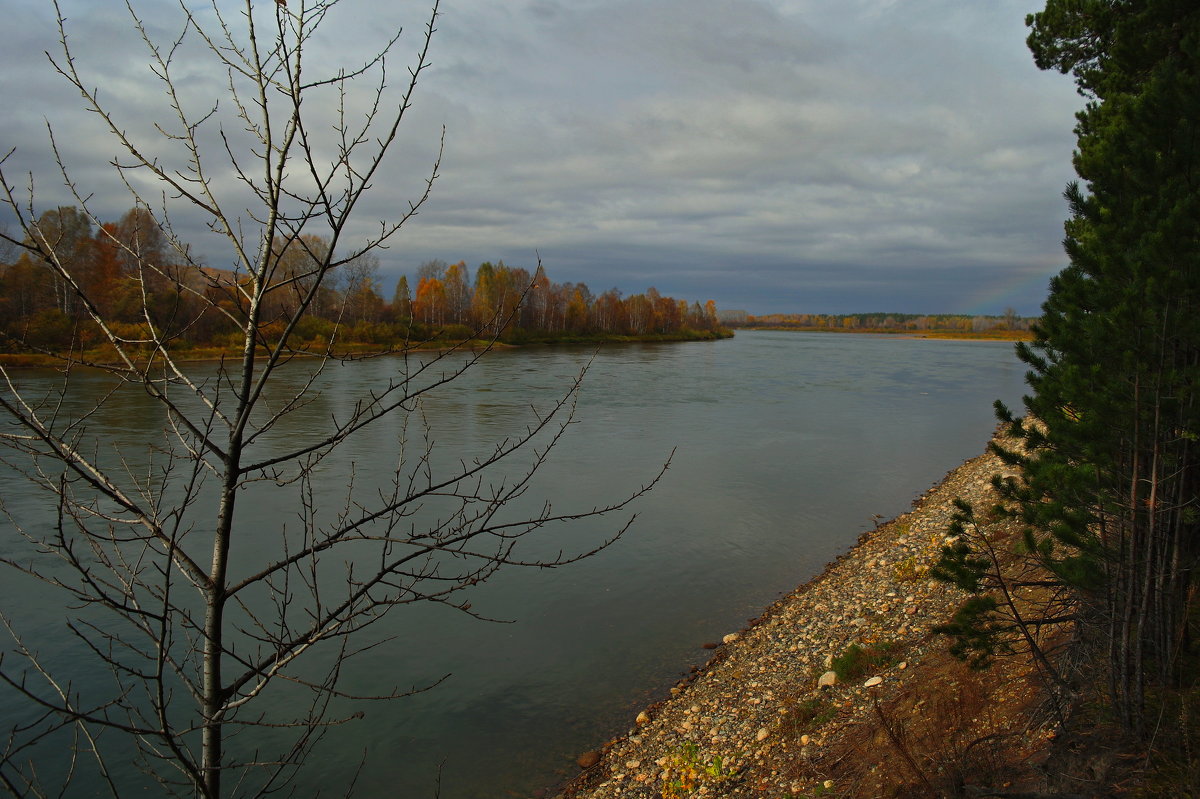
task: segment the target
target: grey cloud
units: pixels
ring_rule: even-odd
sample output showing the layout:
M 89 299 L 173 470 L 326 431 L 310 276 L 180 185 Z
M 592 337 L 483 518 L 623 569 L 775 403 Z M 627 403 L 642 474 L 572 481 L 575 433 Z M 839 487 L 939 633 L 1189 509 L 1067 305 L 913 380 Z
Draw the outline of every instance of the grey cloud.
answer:
M 816 0 L 536 0 L 511 3 L 462 0 L 445 3 L 432 61 L 395 156 L 363 211 L 361 231 L 388 217 L 419 189 L 445 124 L 447 149 L 433 198 L 382 262 L 393 275 L 431 257 L 527 261 L 540 250 L 552 278 L 637 291 L 653 283 L 664 292 L 762 311 L 885 310 L 878 302 L 943 311 L 971 310 L 988 285 L 1042 284 L 1018 298 L 1023 312 L 1035 312 L 1045 280 L 1061 264 L 1061 188 L 1070 176 L 1072 111 L 1079 103 L 1066 79 L 1037 72 L 1024 49 L 1022 19 L 1033 6 L 1011 0 L 972 5 L 950 0 L 820 2 Z M 418 14 L 375 0 L 344 4 L 343 35 L 317 51 L 323 59 L 355 60 L 341 43 L 358 42 L 387 24 L 404 24 L 409 35 L 421 29 Z M 105 50 L 98 42 L 87 46 L 128 112 L 139 118 L 162 99 L 145 81 L 141 61 Z M 0 84 L 6 102 L 28 85 L 50 85 L 45 69 L 23 56 Z M 71 157 L 97 181 L 112 148 L 85 136 L 71 143 Z M 106 37 L 117 35 L 125 20 L 102 4 L 78 4 L 74 10 Z M 3 144 L 38 140 L 37 112 L 0 122 Z M 14 37 L 22 50 L 52 46 L 33 28 Z M 220 76 L 199 72 L 188 76 L 198 93 L 210 92 Z M 49 89 L 43 113 L 71 105 L 58 89 Z M 34 0 L 23 0 L 15 11 L 35 19 Z

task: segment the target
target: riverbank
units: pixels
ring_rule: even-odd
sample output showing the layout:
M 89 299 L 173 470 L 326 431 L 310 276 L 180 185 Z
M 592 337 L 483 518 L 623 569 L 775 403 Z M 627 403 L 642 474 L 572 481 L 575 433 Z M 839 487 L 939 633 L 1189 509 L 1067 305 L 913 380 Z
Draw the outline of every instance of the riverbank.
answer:
M 417 342 L 404 342 L 402 347 L 361 342 L 339 343 L 335 350 L 327 350 L 323 342 L 304 342 L 288 353 L 289 358 L 329 358 L 335 360 L 348 360 L 380 356 L 426 355 L 456 351 L 475 352 L 494 350 L 562 346 L 593 346 L 642 343 L 683 343 L 716 341 L 733 337 L 733 331 L 722 328 L 711 331 L 686 330 L 662 334 L 625 335 L 611 334 L 542 336 L 531 335 L 508 339 L 470 339 L 459 341 L 431 338 Z M 121 361 L 110 347 L 81 351 L 71 350 L 68 356 L 29 352 L 0 352 L 0 366 L 7 368 L 47 368 L 119 365 Z M 171 352 L 176 362 L 210 362 L 241 359 L 241 348 L 208 346 L 179 346 Z M 140 354 L 142 365 L 150 360 L 151 350 L 147 349 Z M 267 352 L 264 348 L 261 353 L 264 358 Z
M 950 617 L 966 596 L 926 574 L 938 556 L 959 496 L 983 511 L 996 501 L 991 476 L 1015 472 L 990 452 L 967 461 L 915 501 L 913 510 L 863 535 L 855 547 L 828 566 L 822 574 L 774 603 L 747 629 L 726 635 L 707 665 L 671 689 L 672 697 L 641 712 L 628 735 L 580 757 L 582 772 L 561 794 L 574 799 L 631 799 L 635 797 L 940 796 L 971 786 L 1005 785 L 1007 790 L 1036 779 L 1037 765 L 1047 755 L 1055 728 L 1034 712 L 1041 694 L 1024 656 L 1009 657 L 988 672 L 973 672 L 947 654 L 947 641 L 931 631 Z M 1011 521 L 991 521 L 989 535 L 1001 540 L 1015 533 Z
M 991 330 L 981 331 L 950 329 L 915 330 L 904 328 L 866 328 L 766 325 L 737 325 L 734 329 L 774 331 L 781 332 L 827 333 L 836 334 L 890 336 L 898 338 L 952 340 L 1029 342 L 1033 340 L 1033 333 L 1028 330 Z

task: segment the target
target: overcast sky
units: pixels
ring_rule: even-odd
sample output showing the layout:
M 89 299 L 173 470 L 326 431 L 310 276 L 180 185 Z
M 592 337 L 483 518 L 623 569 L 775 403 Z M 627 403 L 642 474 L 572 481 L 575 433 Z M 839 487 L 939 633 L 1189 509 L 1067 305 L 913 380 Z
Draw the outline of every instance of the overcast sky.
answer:
M 1049 277 L 1063 266 L 1061 190 L 1072 177 L 1073 114 L 1082 102 L 1067 77 L 1037 71 L 1024 45 L 1024 16 L 1039 6 L 1032 0 L 444 0 L 431 55 L 411 116 L 363 215 L 364 227 L 403 209 L 430 165 L 440 128 L 446 128 L 445 154 L 432 199 L 380 259 L 386 284 L 430 258 L 533 267 L 539 253 L 551 279 L 637 293 L 652 285 L 668 295 L 756 313 L 882 311 L 1037 314 Z M 38 209 L 71 202 L 50 157 L 45 121 L 52 123 L 60 149 L 101 217 L 115 219 L 131 204 L 103 167 L 117 151 L 42 55 L 57 46 L 48 0 L 3 0 L 0 149 L 18 148 L 6 165 L 11 183 L 35 173 Z M 79 61 L 135 129 L 170 117 L 120 0 L 64 0 Z M 343 0 L 313 55 L 351 65 L 396 26 L 403 25 L 402 51 L 408 55 L 420 44 L 422 4 L 401 0 Z M 178 224 L 210 264 L 225 267 L 228 258 L 195 217 Z M 159 35 L 172 31 L 169 0 L 136 0 Z M 198 60 L 180 75 L 220 98 L 219 76 Z

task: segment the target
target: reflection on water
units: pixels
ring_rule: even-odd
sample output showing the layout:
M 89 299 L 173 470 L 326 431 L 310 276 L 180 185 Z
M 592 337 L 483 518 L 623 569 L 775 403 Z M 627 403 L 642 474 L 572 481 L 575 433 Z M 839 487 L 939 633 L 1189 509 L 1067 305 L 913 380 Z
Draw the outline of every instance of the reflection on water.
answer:
M 636 507 L 638 521 L 625 538 L 593 559 L 561 570 L 509 571 L 477 589 L 471 598 L 475 610 L 512 623 L 484 624 L 442 607 L 403 607 L 387 619 L 389 643 L 361 656 L 347 676 L 347 688 L 371 693 L 427 684 L 451 674 L 443 686 L 407 699 L 368 707 L 365 721 L 337 728 L 315 755 L 302 786 L 339 796 L 362 761 L 355 796 L 430 796 L 441 765 L 443 798 L 521 796 L 573 772 L 573 756 L 626 729 L 639 706 L 662 696 L 680 673 L 708 656 L 699 644 L 741 627 L 776 597 L 811 576 L 871 526 L 872 515 L 895 516 L 920 492 L 961 461 L 981 452 L 992 427 L 991 400 L 1019 401 L 1023 374 L 1009 344 L 745 331 L 732 340 L 706 344 L 609 346 L 596 353 L 581 395 L 576 423 L 530 491 L 531 502 L 551 497 L 556 511 L 584 508 L 624 495 L 646 481 L 675 449 L 671 468 L 662 484 Z M 546 348 L 493 353 L 463 378 L 426 399 L 422 408 L 442 455 L 453 460 L 478 454 L 530 422 L 530 407 L 548 407 L 594 354 L 582 348 Z M 354 440 L 323 464 L 323 501 L 334 504 L 343 498 L 352 462 L 359 477 L 389 473 L 417 431 L 397 418 Z M 345 365 L 333 371 L 315 400 L 273 436 L 315 435 L 371 387 L 396 374 L 398 361 L 384 359 Z M 161 413 L 143 397 L 92 420 L 109 442 L 145 441 L 161 423 Z M 0 604 L 26 628 L 48 636 L 61 611 L 23 581 L 0 582 Z M 266 487 L 242 524 L 266 537 L 289 520 L 290 496 Z M 36 524 L 46 499 L 7 479 L 1 496 L 12 513 Z M 575 526 L 538 545 L 553 550 L 603 538 L 614 525 L 590 524 Z M 5 694 L 0 715 L 16 712 Z M 68 645 L 50 636 L 48 648 Z M 6 530 L 0 549 L 13 545 Z

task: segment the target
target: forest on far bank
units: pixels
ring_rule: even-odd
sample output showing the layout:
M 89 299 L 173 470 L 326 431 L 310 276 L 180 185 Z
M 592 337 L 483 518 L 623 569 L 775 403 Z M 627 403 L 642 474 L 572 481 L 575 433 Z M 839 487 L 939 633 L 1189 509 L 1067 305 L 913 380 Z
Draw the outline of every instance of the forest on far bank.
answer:
M 472 272 L 464 262 L 429 261 L 419 266 L 415 288 L 401 275 L 390 302 L 383 297 L 377 257 L 367 253 L 322 274 L 331 243 L 321 236 L 307 235 L 274 242 L 259 344 L 269 346 L 284 333 L 285 323 L 311 292 L 315 294 L 292 334 L 297 349 L 348 351 L 399 348 L 483 338 L 507 343 L 617 339 L 675 340 L 712 338 L 730 335 L 718 322 L 715 302 L 689 302 L 662 295 L 652 287 L 628 297 L 614 287 L 596 296 L 584 283 L 553 283 L 540 263 L 532 274 L 524 268 L 484 262 Z M 102 355 L 108 344 L 94 317 L 104 319 L 111 332 L 127 342 L 169 339 L 176 345 L 217 352 L 241 346 L 253 278 L 246 271 L 197 266 L 188 245 L 160 227 L 146 209 L 134 207 L 117 221 L 96 225 L 81 209 L 66 205 L 39 215 L 35 234 L 53 245 L 79 292 L 56 270 L 24 253 L 0 253 L 0 352 L 35 353 L 69 349 Z
M 908 334 L 932 337 L 987 338 L 1010 340 L 1025 340 L 1032 337 L 1032 327 L 1039 317 L 1021 317 L 1011 307 L 1002 315 L 979 315 L 945 314 L 934 315 L 889 313 L 827 314 L 785 314 L 751 315 L 739 312 L 723 312 L 720 316 L 722 323 L 732 328 L 758 329 L 783 329 L 807 331 L 856 332 Z

